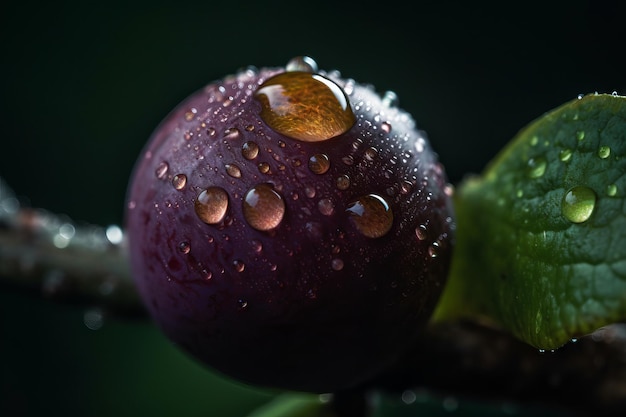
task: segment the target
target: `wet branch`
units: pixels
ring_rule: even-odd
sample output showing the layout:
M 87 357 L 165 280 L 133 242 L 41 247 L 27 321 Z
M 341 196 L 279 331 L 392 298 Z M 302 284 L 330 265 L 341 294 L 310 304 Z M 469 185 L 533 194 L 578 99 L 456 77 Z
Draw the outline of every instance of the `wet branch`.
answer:
M 479 398 L 489 401 L 506 400 L 519 403 L 552 406 L 587 415 L 620 415 L 626 408 L 626 325 L 618 324 L 606 327 L 556 351 L 543 353 L 501 331 L 477 323 L 460 322 L 434 325 L 426 330 L 419 342 L 406 358 L 381 381 L 384 390 L 400 399 L 402 393 L 422 391 Z M 123 231 L 117 226 L 104 227 L 73 222 L 67 217 L 22 205 L 11 190 L 0 178 L 0 291 L 27 291 L 35 296 L 85 306 L 102 308 L 106 313 L 123 318 L 147 317 L 134 287 L 129 268 L 126 241 Z
M 90 224 L 77 224 L 67 217 L 39 209 L 24 206 L 0 177 L 0 288 L 25 291 L 58 301 L 83 305 L 93 308 L 100 308 L 108 314 L 126 316 L 139 316 L 145 313 L 134 287 L 130 273 L 125 236 L 118 226 L 103 227 Z

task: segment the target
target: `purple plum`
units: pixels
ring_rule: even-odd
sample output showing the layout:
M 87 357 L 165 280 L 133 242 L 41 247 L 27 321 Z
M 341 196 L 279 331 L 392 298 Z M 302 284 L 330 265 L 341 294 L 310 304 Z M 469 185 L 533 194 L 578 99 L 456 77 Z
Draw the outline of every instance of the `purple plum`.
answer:
M 379 95 L 372 87 L 342 77 L 340 73 L 321 71 L 309 58 L 296 58 L 283 68 L 249 68 L 213 82 L 185 99 L 158 126 L 137 161 L 128 193 L 126 220 L 134 278 L 141 296 L 154 321 L 174 343 L 202 363 L 228 377 L 251 385 L 312 392 L 336 392 L 369 382 L 404 355 L 428 321 L 446 281 L 454 239 L 454 225 L 450 183 L 424 132 L 418 130 L 412 117 L 397 106 L 394 94 Z

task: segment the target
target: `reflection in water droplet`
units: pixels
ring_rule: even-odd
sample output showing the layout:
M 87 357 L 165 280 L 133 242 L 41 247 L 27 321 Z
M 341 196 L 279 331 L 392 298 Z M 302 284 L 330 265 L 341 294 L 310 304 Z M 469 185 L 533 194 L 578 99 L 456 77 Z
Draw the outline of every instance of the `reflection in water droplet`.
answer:
M 572 151 L 569 149 L 562 149 L 559 154 L 559 158 L 562 162 L 566 162 L 570 160 L 572 155 Z
M 318 201 L 318 210 L 324 215 L 329 216 L 333 214 L 334 210 L 334 205 L 333 201 L 327 198 L 323 198 Z
M 336 180 L 336 187 L 340 190 L 346 190 L 350 185 L 350 178 L 346 175 L 340 175 Z
M 264 162 L 258 164 L 258 168 L 259 172 L 265 174 L 269 172 L 270 171 L 270 167 L 268 163 Z
M 249 190 L 244 197 L 243 208 L 243 213 L 246 220 L 250 226 L 257 230 L 266 231 L 276 228 L 282 221 L 285 211 L 285 205 L 282 197 L 274 189 L 271 184 L 259 184 Z
M 399 99 L 397 95 L 394 91 L 386 91 L 383 96 L 382 99 L 382 104 L 387 107 L 393 107 L 398 106 L 399 102 Z
M 428 236 L 427 231 L 427 227 L 423 224 L 416 227 L 415 232 L 417 238 L 421 241 L 425 240 Z
M 244 262 L 239 260 L 235 260 L 234 262 L 233 260 L 233 266 L 234 266 L 236 271 L 239 272 L 243 272 L 245 269 L 245 264 Z
M 393 224 L 393 214 L 387 202 L 381 197 L 375 194 L 369 194 L 359 198 L 348 205 L 347 211 L 356 228 L 366 237 L 377 238 L 385 235 L 391 228 Z
M 317 142 L 327 140 L 342 134 L 349 130 L 354 124 L 356 120 L 347 97 L 342 89 L 331 80 L 320 75 L 299 71 L 281 73 L 268 79 L 257 89 L 254 96 L 261 104 L 261 118 L 274 130 L 289 137 L 306 142 Z
M 182 242 L 180 242 L 178 246 L 179 251 L 184 254 L 188 254 L 190 251 L 190 245 L 188 242 L 184 241 Z
M 605 159 L 609 157 L 611 152 L 611 150 L 609 146 L 600 146 L 598 150 L 598 155 L 601 159 Z
M 242 155 L 245 159 L 250 160 L 252 160 L 256 158 L 259 152 L 259 147 L 257 143 L 252 141 L 247 141 L 249 142 L 245 142 L 242 146 Z
M 316 174 L 324 174 L 329 170 L 330 166 L 330 161 L 327 155 L 323 154 L 315 154 L 309 158 L 308 166 L 311 171 Z
M 157 167 L 155 171 L 155 174 L 158 179 L 163 179 L 166 175 L 168 171 L 169 167 L 168 163 L 164 161 L 157 166 Z
M 210 187 L 200 192 L 194 204 L 194 208 L 197 216 L 204 222 L 208 224 L 217 224 L 224 218 L 229 204 L 227 192 L 219 187 Z
M 344 263 L 342 259 L 336 258 L 331 261 L 331 266 L 333 270 L 338 271 L 342 270 L 344 266 Z
M 236 128 L 228 128 L 224 133 L 224 138 L 229 140 L 233 140 L 238 139 L 241 137 L 241 132 Z
M 591 216 L 594 210 L 596 201 L 596 194 L 592 189 L 586 186 L 575 186 L 565 193 L 562 200 L 561 205 L 562 214 L 569 220 L 574 223 L 581 223 L 587 221 Z
M 86 311 L 83 316 L 83 320 L 84 324 L 88 329 L 93 330 L 97 330 L 101 329 L 104 323 L 104 314 L 102 310 L 98 308 L 93 308 Z
M 608 196 L 613 197 L 617 195 L 617 188 L 616 184 L 611 184 L 607 186 L 606 192 Z
M 234 178 L 240 178 L 241 176 L 241 171 L 239 167 L 237 165 L 233 164 L 226 164 L 225 167 L 226 171 L 228 175 Z
M 527 173 L 530 178 L 538 178 L 544 175 L 545 171 L 546 171 L 547 163 L 546 159 L 540 156 L 541 157 L 533 158 L 529 159 L 527 169 Z
M 314 73 L 318 72 L 318 66 L 314 59 L 308 56 L 299 56 L 293 58 L 288 62 L 286 66 L 286 70 L 291 72 L 294 71 L 300 71 L 305 72 Z
M 187 178 L 186 175 L 182 174 L 178 174 L 173 177 L 172 182 L 173 185 L 176 190 L 181 190 L 185 187 L 187 182 Z

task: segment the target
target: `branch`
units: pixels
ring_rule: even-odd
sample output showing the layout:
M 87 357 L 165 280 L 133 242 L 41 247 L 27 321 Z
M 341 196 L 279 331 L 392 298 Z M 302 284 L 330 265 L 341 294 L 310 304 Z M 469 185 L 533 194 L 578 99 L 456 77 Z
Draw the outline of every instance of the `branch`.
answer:
M 434 324 L 425 331 L 420 340 L 398 366 L 366 390 L 384 388 L 384 392 L 400 394 L 407 398 L 419 391 L 481 398 L 487 401 L 506 400 L 526 404 L 530 403 L 597 415 L 619 415 L 626 407 L 626 323 L 608 326 L 552 352 L 541 352 L 501 331 L 478 323 L 456 322 Z M 64 216 L 24 206 L 0 177 L 0 289 L 29 291 L 37 297 L 101 308 L 106 312 L 122 318 L 147 317 L 131 278 L 125 235 L 119 226 L 102 227 L 89 224 L 77 224 Z M 353 393 L 340 398 L 355 398 Z
M 5 182 L 0 177 L 0 285 L 16 290 L 22 290 L 59 301 L 100 308 L 108 314 L 130 317 L 142 316 L 144 311 L 131 278 L 125 235 L 119 226 L 104 227 L 88 224 L 79 224 L 64 216 L 24 206 Z

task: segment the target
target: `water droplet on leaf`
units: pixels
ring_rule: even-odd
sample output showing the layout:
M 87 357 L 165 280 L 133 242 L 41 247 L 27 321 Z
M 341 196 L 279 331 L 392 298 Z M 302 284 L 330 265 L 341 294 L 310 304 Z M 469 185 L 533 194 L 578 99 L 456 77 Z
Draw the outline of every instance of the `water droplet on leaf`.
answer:
M 245 142 L 242 146 L 242 155 L 245 159 L 250 160 L 252 160 L 256 158 L 259 152 L 259 147 L 257 143 L 252 141 L 247 141 L 249 142 Z
M 172 182 L 173 185 L 176 190 L 181 190 L 185 187 L 187 182 L 187 178 L 186 175 L 182 174 L 178 174 L 173 177 Z
M 330 167 L 330 160 L 326 154 L 315 154 L 309 158 L 308 166 L 311 171 L 316 174 L 323 174 L 327 172 Z
M 587 221 L 594 211 L 596 200 L 596 194 L 592 189 L 586 186 L 575 186 L 566 192 L 562 199 L 561 206 L 562 214 L 569 220 L 574 223 L 581 223 Z
M 541 157 L 533 158 L 529 159 L 528 164 L 528 168 L 527 173 L 530 178 L 538 178 L 544 175 L 545 171 L 546 171 L 547 163 L 546 159 L 540 156 Z
M 605 159 L 609 157 L 611 152 L 611 148 L 608 146 L 600 146 L 598 150 L 598 155 L 601 159 Z

